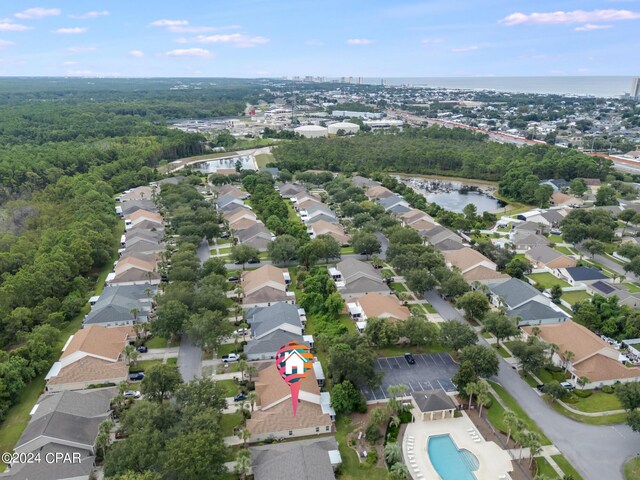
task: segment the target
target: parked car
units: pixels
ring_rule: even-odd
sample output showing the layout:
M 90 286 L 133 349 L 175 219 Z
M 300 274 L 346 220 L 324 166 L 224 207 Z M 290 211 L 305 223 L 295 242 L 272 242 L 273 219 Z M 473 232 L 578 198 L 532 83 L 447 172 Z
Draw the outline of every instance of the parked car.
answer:
M 140 353 L 147 353 L 148 351 L 148 347 L 144 345 L 140 345 L 142 346 L 138 346 L 136 350 Z
M 249 333 L 249 330 L 246 328 L 241 328 L 233 331 L 233 334 L 241 335 L 245 335 Z
M 564 381 L 559 384 L 568 390 L 572 390 L 575 389 L 575 386 L 571 383 L 567 381 Z
M 222 238 L 228 238 L 230 237 L 230 233 L 228 232 L 222 232 L 220 236 Z
M 536 384 L 536 389 L 541 392 L 543 391 L 545 385 L 543 384 L 538 384 L 537 386 Z
M 145 375 L 143 372 L 136 372 L 138 373 L 134 373 L 129 376 L 130 381 L 140 381 L 144 379 Z
M 260 263 L 260 259 L 257 258 L 253 258 L 247 261 L 248 264 L 256 264 Z
M 239 354 L 235 353 L 231 353 L 223 356 L 222 359 L 224 363 L 238 361 L 240 358 Z
M 415 359 L 411 353 L 406 353 L 405 352 L 404 357 L 408 363 L 408 364 L 412 365 L 416 363 Z
M 124 395 L 125 398 L 132 398 L 136 399 L 140 398 L 141 394 L 139 391 L 128 390 L 130 391 L 125 391 L 123 395 Z
M 228 278 L 228 281 L 231 282 L 237 282 L 239 281 L 239 277 L 235 276 L 232 276 Z
M 241 392 L 234 396 L 234 401 L 239 402 L 237 401 L 242 401 L 247 399 L 247 394 L 243 392 Z

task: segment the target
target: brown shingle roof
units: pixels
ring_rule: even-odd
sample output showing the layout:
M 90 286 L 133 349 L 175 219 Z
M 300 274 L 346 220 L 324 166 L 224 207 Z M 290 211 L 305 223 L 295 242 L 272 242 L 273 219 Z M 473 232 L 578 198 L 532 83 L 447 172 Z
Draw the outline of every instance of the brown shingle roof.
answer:
M 480 265 L 476 267 L 469 270 L 463 274 L 463 278 L 468 282 L 479 281 L 509 279 L 510 276 L 489 268 L 483 265 Z
M 458 267 L 463 273 L 484 261 L 493 264 L 493 262 L 479 252 L 469 247 L 466 247 L 458 250 L 452 250 L 443 252 L 444 259 L 454 266 Z
M 241 218 L 231 223 L 230 221 L 229 226 L 229 228 L 233 230 L 238 231 L 250 228 L 258 223 L 256 220 L 248 218 Z
M 410 312 L 408 308 L 402 305 L 396 297 L 392 295 L 384 295 L 377 293 L 367 293 L 358 299 L 360 306 L 368 318 L 377 317 L 381 317 L 386 318 L 391 317 L 400 320 L 405 320 L 410 317 Z
M 387 197 L 393 195 L 393 192 L 385 187 L 381 186 L 374 186 L 367 189 L 366 193 L 367 197 L 379 199 Z
M 266 411 L 253 411 L 251 419 L 247 420 L 247 429 L 254 435 L 288 431 L 312 427 L 321 427 L 332 426 L 332 422 L 329 414 L 323 414 L 320 406 L 303 400 L 299 402 L 296 416 L 293 416 L 291 402 L 287 400 Z
M 83 352 L 117 361 L 125 346 L 129 337 L 133 335 L 133 329 L 130 327 L 106 327 L 95 325 L 80 330 L 75 334 L 67 347 L 60 357 L 62 359 L 76 352 Z
M 133 222 L 139 219 L 143 219 L 151 221 L 155 221 L 157 223 L 163 223 L 163 218 L 159 213 L 153 212 L 148 211 L 143 209 L 141 209 L 134 212 L 129 215 L 129 219 Z
M 93 357 L 83 357 L 82 359 L 67 366 L 62 368 L 56 376 L 49 379 L 48 383 L 51 385 L 56 385 L 72 383 L 83 383 L 87 382 L 96 383 L 119 378 L 126 379 L 129 369 L 127 362 L 110 362 Z
M 119 274 L 125 271 L 130 268 L 137 268 L 141 270 L 148 271 L 156 271 L 156 263 L 152 260 L 145 260 L 132 255 L 128 255 L 128 256 L 121 258 L 116 265 L 114 271 Z
M 586 376 L 591 382 L 595 382 L 628 378 L 640 378 L 640 368 L 636 367 L 628 368 L 620 362 L 601 354 L 597 354 L 575 365 L 573 373 L 579 377 Z
M 276 283 L 280 286 L 279 290 L 286 291 L 286 285 L 283 274 L 284 270 L 269 264 L 252 271 L 245 271 L 242 275 L 242 285 L 246 294 L 249 294 L 265 286 L 270 282 Z
M 540 332 L 539 337 L 547 343 L 552 343 L 558 345 L 560 353 L 567 351 L 573 352 L 575 356 L 572 362 L 575 365 L 587 357 L 591 356 L 604 349 L 611 349 L 610 345 L 595 334 L 585 327 L 568 319 L 567 321 L 558 324 L 538 325 Z M 530 335 L 533 327 L 528 326 L 522 328 Z
M 320 220 L 310 225 L 310 227 L 317 236 L 325 234 L 330 236 L 340 243 L 345 243 L 349 241 L 350 237 L 346 234 L 344 232 L 343 228 L 338 224 L 333 224 L 328 222 L 324 220 Z
M 290 386 L 282 379 L 274 362 L 272 365 L 260 371 L 255 385 L 258 398 L 257 404 L 261 407 L 264 408 L 278 401 L 290 397 Z M 321 393 L 317 383 L 314 371 L 312 368 L 306 378 L 301 379 L 301 391 L 305 391 L 317 395 Z

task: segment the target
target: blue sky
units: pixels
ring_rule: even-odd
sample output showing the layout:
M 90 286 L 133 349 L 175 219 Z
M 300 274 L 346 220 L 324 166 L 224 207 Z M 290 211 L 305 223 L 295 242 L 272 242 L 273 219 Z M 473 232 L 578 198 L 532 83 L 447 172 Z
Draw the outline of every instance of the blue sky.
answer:
M 33 1 L 3 1 L 0 7 L 0 75 L 159 76 L 222 76 L 245 77 L 296 75 L 391 77 L 541 75 L 638 75 L 639 69 L 640 0 L 556 1 L 440 0 L 415 1 L 393 0 L 326 0 L 322 2 L 278 0 L 154 0 L 49 0 Z

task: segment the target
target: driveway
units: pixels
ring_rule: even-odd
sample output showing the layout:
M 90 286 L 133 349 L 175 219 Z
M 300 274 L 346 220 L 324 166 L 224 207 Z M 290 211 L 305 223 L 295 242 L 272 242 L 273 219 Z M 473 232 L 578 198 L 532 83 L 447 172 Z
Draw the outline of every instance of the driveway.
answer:
M 639 436 L 626 425 L 602 426 L 587 425 L 568 418 L 551 409 L 542 398 L 525 382 L 520 377 L 506 361 L 501 358 L 499 375 L 495 378 L 506 389 L 537 424 L 586 480 L 623 480 L 623 464 L 632 456 L 638 454 L 640 447 Z M 426 293 L 424 297 L 436 308 L 445 320 L 463 321 L 461 315 L 434 291 Z M 485 340 L 481 337 L 479 342 L 487 344 Z
M 178 358 L 178 366 L 184 382 L 188 382 L 193 379 L 201 376 L 202 364 L 202 350 L 199 348 L 193 345 L 187 334 L 184 334 L 181 339 L 181 343 Z
M 387 249 L 389 245 L 389 242 L 387 238 L 384 234 L 380 232 L 376 232 L 375 234 L 381 246 L 381 251 L 378 255 L 382 260 L 386 260 L 386 255 Z
M 201 263 L 203 263 L 210 258 L 210 246 L 207 239 L 203 239 L 197 250 L 197 254 L 199 258 Z
M 403 356 L 378 358 L 375 367 L 384 374 L 380 386 L 373 390 L 363 386 L 362 391 L 367 401 L 374 401 L 388 398 L 387 388 L 392 385 L 404 385 L 408 387 L 407 393 L 441 388 L 450 392 L 457 390 L 450 380 L 457 370 L 457 366 L 449 354 L 445 353 L 413 355 L 416 363 L 410 366 Z

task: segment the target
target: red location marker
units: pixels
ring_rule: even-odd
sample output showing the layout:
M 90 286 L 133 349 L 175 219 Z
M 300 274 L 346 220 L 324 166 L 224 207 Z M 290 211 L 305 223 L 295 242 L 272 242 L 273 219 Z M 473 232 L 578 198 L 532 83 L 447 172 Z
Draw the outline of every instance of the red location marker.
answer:
M 312 367 L 312 356 L 308 346 L 294 342 L 291 342 L 281 347 L 276 354 L 276 365 L 280 374 L 283 379 L 290 387 L 294 417 L 296 414 L 301 383 L 301 380 L 307 376 L 309 371 Z

